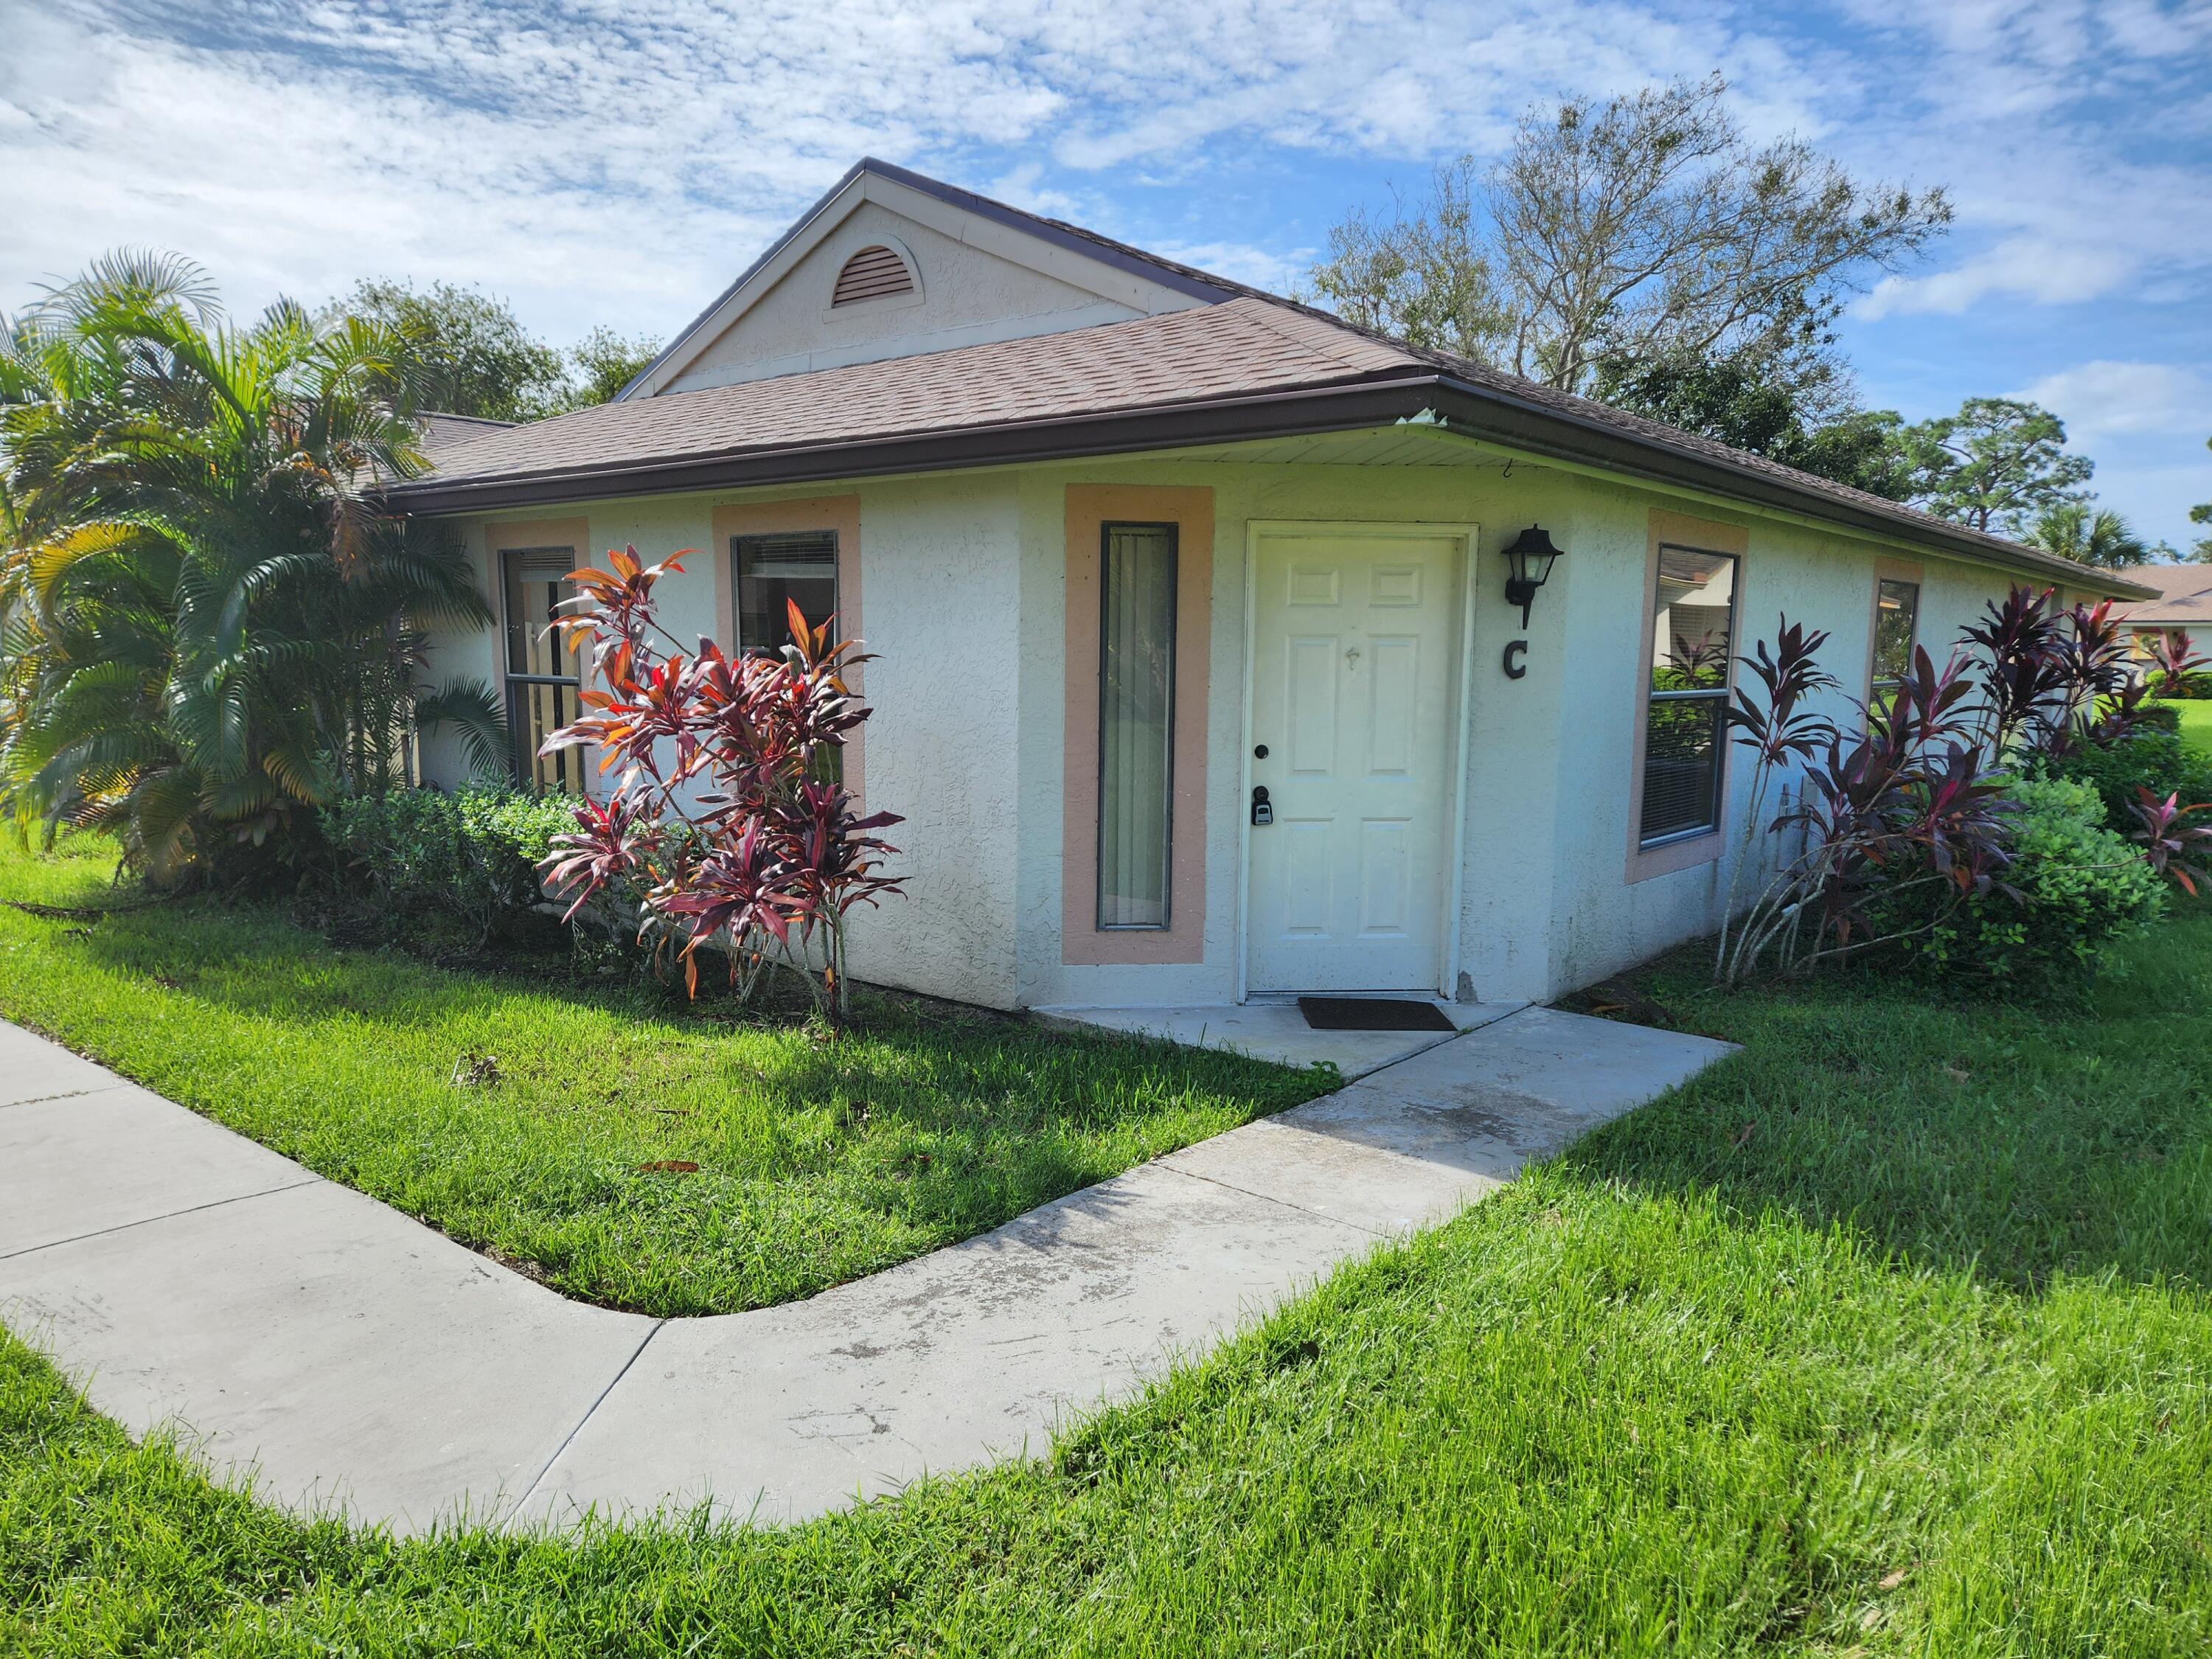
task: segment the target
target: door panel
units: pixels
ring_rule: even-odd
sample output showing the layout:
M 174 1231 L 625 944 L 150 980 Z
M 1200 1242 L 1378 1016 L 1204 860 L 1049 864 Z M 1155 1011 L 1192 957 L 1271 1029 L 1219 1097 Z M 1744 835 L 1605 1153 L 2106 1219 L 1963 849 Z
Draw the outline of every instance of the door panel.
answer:
M 1253 991 L 1427 990 L 1440 987 L 1452 775 L 1449 747 L 1456 697 L 1458 541 L 1452 538 L 1364 537 L 1350 532 L 1261 536 L 1255 549 L 1252 741 L 1269 752 L 1251 761 L 1252 782 L 1269 789 L 1274 822 L 1249 830 L 1249 984 Z
M 1376 636 L 1370 642 L 1372 667 L 1368 678 L 1366 750 L 1368 775 L 1410 774 L 1417 764 L 1420 641 L 1416 636 Z

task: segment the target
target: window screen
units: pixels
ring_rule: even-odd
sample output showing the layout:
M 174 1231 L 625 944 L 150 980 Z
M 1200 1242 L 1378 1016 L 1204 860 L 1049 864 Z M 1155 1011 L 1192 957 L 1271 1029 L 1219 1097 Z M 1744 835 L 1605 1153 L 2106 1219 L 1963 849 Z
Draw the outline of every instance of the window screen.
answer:
M 792 639 L 787 605 L 794 601 L 811 626 L 820 626 L 837 612 L 837 536 L 833 530 L 732 538 L 738 606 L 738 644 L 743 650 L 775 653 Z
M 1097 926 L 1102 929 L 1164 929 L 1169 926 L 1177 544 L 1174 525 L 1109 525 L 1103 527 L 1101 605 L 1101 702 Z
M 1887 690 L 1909 669 L 1916 637 L 1918 584 L 1886 579 L 1879 580 L 1875 622 L 1873 681 L 1875 690 Z
M 562 602 L 575 596 L 574 586 L 564 579 L 580 564 L 574 547 L 504 550 L 501 554 L 506 645 L 507 716 L 515 744 L 514 768 L 518 781 L 547 789 L 581 793 L 583 758 L 580 750 L 565 750 L 549 757 L 538 755 L 539 746 L 553 732 L 575 720 L 580 711 L 576 661 L 550 629 Z
M 1651 684 L 1647 709 L 1642 795 L 1641 839 L 1645 845 L 1718 826 L 1720 812 L 1729 663 L 1733 650 L 1737 561 L 1730 556 L 1663 545 L 1659 551 Z

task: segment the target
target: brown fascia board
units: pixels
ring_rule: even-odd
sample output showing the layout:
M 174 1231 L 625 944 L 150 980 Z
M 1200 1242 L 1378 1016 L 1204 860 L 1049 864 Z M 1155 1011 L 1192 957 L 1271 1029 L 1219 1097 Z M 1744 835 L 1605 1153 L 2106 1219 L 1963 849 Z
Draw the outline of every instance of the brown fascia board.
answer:
M 2018 545 L 1805 489 L 1759 470 L 1664 444 L 1561 410 L 1521 404 L 1437 371 L 1390 370 L 1329 385 L 1113 412 L 798 446 L 755 446 L 713 453 L 468 480 L 423 477 L 388 491 L 390 505 L 411 514 L 438 516 L 628 496 L 955 470 L 1305 435 L 1432 419 L 1445 431 L 1622 476 L 1766 507 L 2029 574 L 2158 599 L 2156 591 Z
M 1520 404 L 1442 376 L 1448 388 L 1435 409 L 1446 428 L 1511 448 L 1664 484 L 1681 486 L 1855 529 L 2053 580 L 2148 595 L 2156 591 L 2008 541 L 1942 525 L 1903 507 L 1893 511 L 1841 498 L 1725 459 L 1668 446 L 1564 411 Z

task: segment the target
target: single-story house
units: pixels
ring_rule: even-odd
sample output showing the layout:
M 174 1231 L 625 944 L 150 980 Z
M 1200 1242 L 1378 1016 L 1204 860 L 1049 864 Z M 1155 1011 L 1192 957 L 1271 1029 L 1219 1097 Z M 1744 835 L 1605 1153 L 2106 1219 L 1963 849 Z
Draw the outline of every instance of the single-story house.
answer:
M 2133 567 L 2126 573 L 2130 581 L 2154 592 L 2157 596 L 2146 602 L 2116 607 L 2116 612 L 2128 629 L 2133 658 L 2138 665 L 2147 665 L 2160 640 L 2173 634 L 2187 634 L 2199 653 L 2212 652 L 2212 564 L 2184 563 Z
M 1747 794 L 1719 722 L 1736 654 L 1789 617 L 1832 631 L 1825 663 L 1859 694 L 1923 641 L 1939 656 L 1990 599 L 2022 579 L 2076 596 L 2146 597 L 2134 584 L 1458 358 L 1367 333 L 1326 313 L 893 167 L 863 161 L 787 231 L 611 404 L 515 428 L 439 426 L 433 471 L 393 490 L 401 507 L 465 539 L 502 626 L 433 642 L 435 673 L 507 687 L 522 777 L 565 789 L 592 787 L 576 756 L 537 759 L 537 743 L 576 709 L 575 666 L 540 639 L 568 569 L 629 544 L 650 561 L 700 550 L 663 591 L 672 632 L 773 647 L 788 597 L 874 652 L 863 689 L 876 714 L 845 764 L 868 810 L 893 810 L 907 896 L 855 917 L 852 971 L 866 980 L 995 1007 L 1222 1005 L 1295 992 L 1402 992 L 1481 1001 L 1552 998 L 1714 927 Z M 432 742 L 427 775 L 459 781 L 459 749 Z

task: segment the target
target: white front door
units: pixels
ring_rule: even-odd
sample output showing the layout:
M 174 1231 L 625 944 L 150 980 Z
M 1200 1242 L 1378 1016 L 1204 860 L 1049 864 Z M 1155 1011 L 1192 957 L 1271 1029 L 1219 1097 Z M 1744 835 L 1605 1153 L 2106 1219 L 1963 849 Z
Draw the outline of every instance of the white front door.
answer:
M 1316 529 L 1261 534 L 1255 548 L 1250 779 L 1267 792 L 1273 821 L 1250 828 L 1248 988 L 1255 992 L 1441 989 L 1454 774 L 1449 751 L 1458 696 L 1459 538 Z

